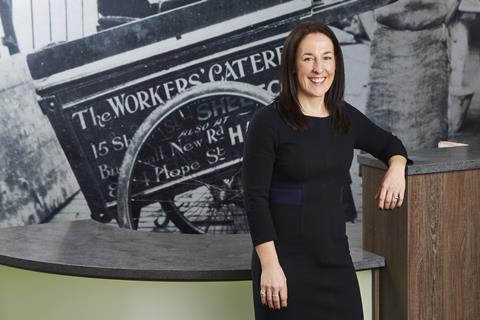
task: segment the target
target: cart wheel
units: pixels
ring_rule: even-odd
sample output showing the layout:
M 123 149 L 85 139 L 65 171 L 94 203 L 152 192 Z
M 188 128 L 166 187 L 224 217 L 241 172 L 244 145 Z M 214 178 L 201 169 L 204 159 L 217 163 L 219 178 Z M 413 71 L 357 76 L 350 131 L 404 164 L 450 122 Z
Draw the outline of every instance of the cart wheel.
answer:
M 146 118 L 135 134 L 125 155 L 119 173 L 117 219 L 120 226 L 125 228 L 136 229 L 151 223 L 151 227 L 155 229 L 155 222 L 162 214 L 166 220 L 161 225 L 166 230 L 160 230 L 158 222 L 155 230 L 171 232 L 180 230 L 185 233 L 247 233 L 248 227 L 244 208 L 240 173 L 243 150 L 244 135 L 251 117 L 256 110 L 272 102 L 270 94 L 256 86 L 235 82 L 215 82 L 197 86 L 179 95 L 154 111 Z M 174 222 L 174 231 L 168 221 Z
M 185 233 L 244 233 L 248 232 L 248 225 L 243 203 L 243 191 L 241 187 L 240 174 L 240 166 L 232 176 L 224 179 L 220 179 L 211 183 L 204 183 L 204 185 L 192 190 L 176 195 L 169 201 L 162 202 L 162 206 L 167 214 L 174 222 L 178 229 Z

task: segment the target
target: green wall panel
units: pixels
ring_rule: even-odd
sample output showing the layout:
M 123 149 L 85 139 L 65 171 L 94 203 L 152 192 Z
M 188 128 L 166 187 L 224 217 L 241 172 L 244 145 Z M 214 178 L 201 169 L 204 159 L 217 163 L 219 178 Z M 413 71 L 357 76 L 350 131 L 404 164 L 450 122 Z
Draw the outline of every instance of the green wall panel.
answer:
M 67 276 L 36 272 L 3 266 L 0 266 L 0 320 L 7 320 L 83 320 L 87 319 L 144 320 L 157 319 L 180 320 L 253 320 L 253 304 L 251 298 L 251 281 L 184 282 L 113 280 Z M 372 285 L 371 271 L 357 272 L 363 300 L 365 320 L 371 319 L 371 303 Z

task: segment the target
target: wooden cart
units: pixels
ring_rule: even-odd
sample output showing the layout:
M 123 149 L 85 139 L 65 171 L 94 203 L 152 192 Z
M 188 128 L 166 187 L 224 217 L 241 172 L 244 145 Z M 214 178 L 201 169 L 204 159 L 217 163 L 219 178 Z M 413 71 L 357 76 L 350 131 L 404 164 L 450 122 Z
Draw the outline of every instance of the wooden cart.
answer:
M 27 57 L 43 112 L 48 116 L 91 210 L 93 219 L 104 222 L 115 218 L 120 226 L 135 229 L 154 221 L 159 230 L 171 221 L 183 232 L 197 233 L 214 232 L 231 233 L 248 232 L 243 207 L 243 199 L 239 179 L 244 137 L 250 117 L 256 109 L 269 103 L 278 90 L 277 69 L 284 39 L 294 26 L 304 20 L 317 20 L 328 23 L 385 5 L 391 0 L 309 0 L 249 0 L 243 1 L 205 0 L 114 28 L 77 40 L 46 48 Z M 147 218 L 164 217 L 164 222 Z

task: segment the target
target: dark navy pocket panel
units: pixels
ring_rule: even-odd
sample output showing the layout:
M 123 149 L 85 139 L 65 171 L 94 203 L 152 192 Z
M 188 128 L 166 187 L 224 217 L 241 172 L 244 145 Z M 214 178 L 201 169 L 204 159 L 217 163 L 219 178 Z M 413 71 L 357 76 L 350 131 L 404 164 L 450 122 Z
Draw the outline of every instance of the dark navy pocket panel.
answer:
M 302 204 L 303 194 L 303 190 L 298 188 L 270 188 L 270 202 L 278 204 L 301 205 Z

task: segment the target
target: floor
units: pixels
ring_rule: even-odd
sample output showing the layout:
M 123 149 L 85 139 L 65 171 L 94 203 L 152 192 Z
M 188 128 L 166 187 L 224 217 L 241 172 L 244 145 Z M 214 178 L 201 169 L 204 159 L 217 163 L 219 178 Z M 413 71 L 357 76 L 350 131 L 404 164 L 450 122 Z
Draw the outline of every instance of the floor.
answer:
M 55 222 L 70 221 L 90 219 L 90 211 L 82 192 L 79 192 L 48 222 Z M 361 247 L 362 239 L 361 211 L 355 223 L 348 222 L 346 225 L 350 246 L 355 247 Z M 155 231 L 154 218 L 144 220 L 144 224 L 149 224 L 139 228 L 142 231 Z M 117 227 L 117 223 L 114 220 L 107 224 Z M 173 224 L 169 230 L 174 231 Z

